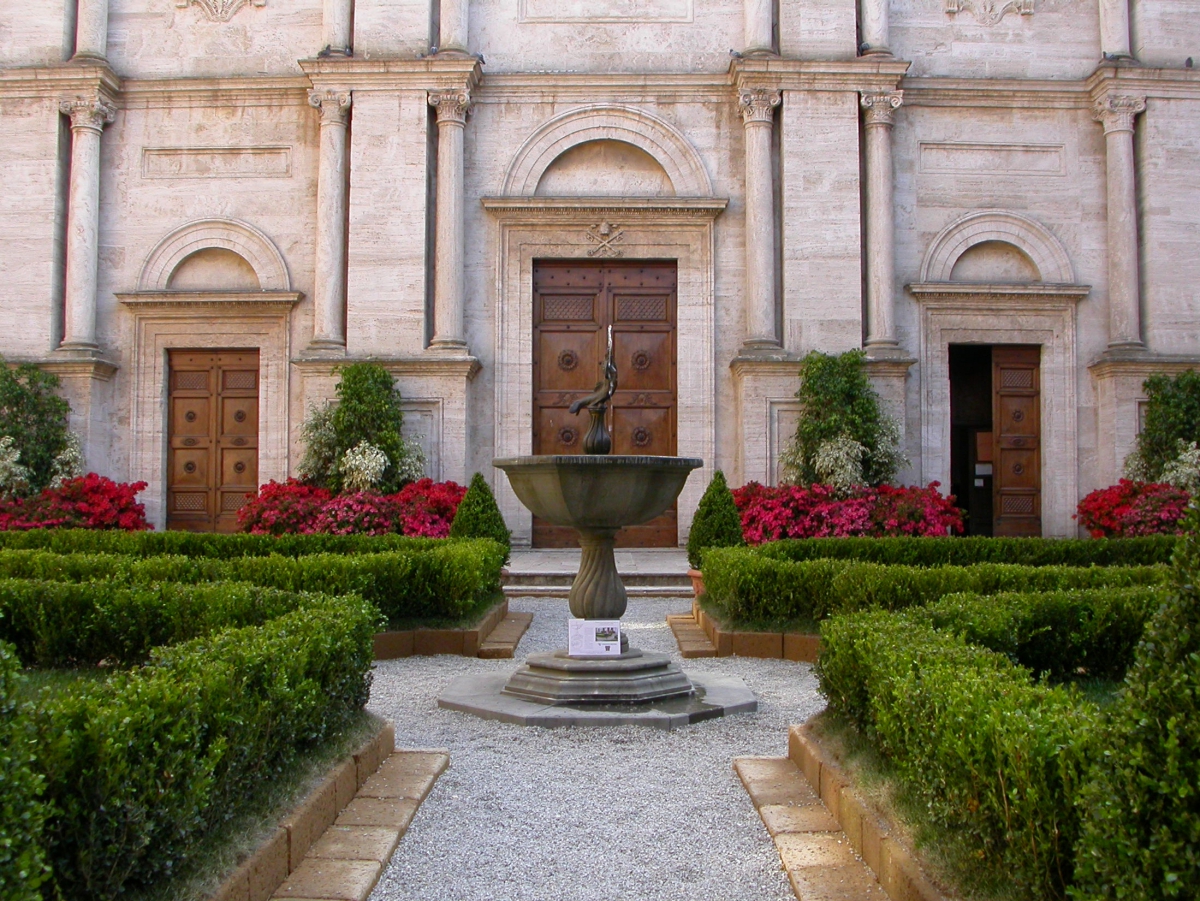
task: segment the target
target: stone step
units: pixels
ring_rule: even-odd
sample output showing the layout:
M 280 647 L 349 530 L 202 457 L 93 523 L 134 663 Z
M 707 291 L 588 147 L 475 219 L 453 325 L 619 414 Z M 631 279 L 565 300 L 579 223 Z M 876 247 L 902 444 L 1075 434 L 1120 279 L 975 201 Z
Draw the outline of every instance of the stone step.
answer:
M 518 585 L 530 587 L 544 586 L 551 587 L 570 587 L 575 577 L 575 572 L 515 571 L 510 569 L 502 572 L 501 581 L 503 585 Z M 655 586 L 667 586 L 677 589 L 684 589 L 691 595 L 691 580 L 685 573 L 619 572 L 620 577 L 627 587 L 631 584 L 648 587 Z
M 505 597 L 539 597 L 568 598 L 570 583 L 563 585 L 524 585 L 519 584 L 504 584 L 503 589 Z M 631 598 L 646 597 L 691 597 L 691 583 L 685 586 L 659 585 L 625 585 L 627 596 Z
M 681 655 L 686 659 L 714 657 L 718 656 L 716 646 L 711 642 L 704 631 L 690 614 L 673 614 L 667 616 L 667 622 L 675 636 Z
M 495 628 L 480 645 L 477 656 L 484 659 L 510 659 L 514 657 L 516 647 L 532 622 L 533 614 L 525 612 L 510 612 Z

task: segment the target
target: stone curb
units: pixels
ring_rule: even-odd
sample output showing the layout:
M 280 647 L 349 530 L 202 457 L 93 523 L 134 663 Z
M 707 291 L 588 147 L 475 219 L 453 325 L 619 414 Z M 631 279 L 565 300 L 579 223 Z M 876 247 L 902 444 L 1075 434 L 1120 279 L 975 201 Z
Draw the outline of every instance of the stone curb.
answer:
M 940 892 L 925 875 L 912 849 L 900 840 L 883 813 L 873 804 L 853 788 L 840 765 L 829 751 L 821 746 L 808 725 L 790 727 L 788 740 L 789 758 L 799 769 L 844 833 L 850 844 L 870 869 L 893 901 L 947 901 L 947 896 Z
M 420 629 L 377 633 L 374 637 L 374 658 L 380 660 L 444 654 L 469 657 L 481 656 L 480 652 L 495 630 L 509 618 L 508 600 L 504 599 L 489 609 L 484 615 L 478 626 L 471 629 Z M 524 630 L 516 637 L 518 643 Z
M 311 846 L 393 751 L 395 739 L 393 725 L 383 721 L 374 735 L 355 752 L 336 766 L 327 776 L 280 824 L 266 841 L 226 879 L 210 901 L 267 901 L 301 861 Z
M 748 632 L 724 630 L 694 599 L 691 615 L 671 615 L 667 620 L 675 635 L 682 656 L 686 658 L 740 656 L 767 659 L 782 659 L 798 662 L 814 663 L 819 655 L 820 643 L 819 636 L 807 633 L 781 632 Z

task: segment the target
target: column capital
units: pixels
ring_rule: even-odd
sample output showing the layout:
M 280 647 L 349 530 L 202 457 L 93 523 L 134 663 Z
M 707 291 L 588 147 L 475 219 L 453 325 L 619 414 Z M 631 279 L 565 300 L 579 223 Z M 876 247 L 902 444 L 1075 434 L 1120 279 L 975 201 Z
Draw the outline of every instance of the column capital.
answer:
M 1098 99 L 1093 106 L 1093 114 L 1095 119 L 1103 124 L 1105 134 L 1116 132 L 1132 132 L 1134 128 L 1133 119 L 1147 108 L 1145 97 L 1109 93 Z
M 327 89 L 313 89 L 308 92 L 308 104 L 321 112 L 321 124 L 345 125 L 347 120 L 352 103 L 352 94 L 350 90 Z
M 87 129 L 100 133 L 105 125 L 110 124 L 115 120 L 116 108 L 113 104 L 101 98 L 75 98 L 60 101 L 59 108 L 60 112 L 70 117 L 72 129 Z
M 774 110 L 782 103 L 782 96 L 780 91 L 766 88 L 743 89 L 739 93 L 738 102 L 745 124 L 749 125 L 755 123 L 769 123 L 773 122 Z
M 868 127 L 876 125 L 892 126 L 895 121 L 895 112 L 903 103 L 903 90 L 890 92 L 862 93 L 860 99 L 861 106 L 865 111 L 865 122 Z
M 436 108 L 438 123 L 465 124 L 468 111 L 471 105 L 471 99 L 469 89 L 429 92 L 428 101 L 430 105 Z

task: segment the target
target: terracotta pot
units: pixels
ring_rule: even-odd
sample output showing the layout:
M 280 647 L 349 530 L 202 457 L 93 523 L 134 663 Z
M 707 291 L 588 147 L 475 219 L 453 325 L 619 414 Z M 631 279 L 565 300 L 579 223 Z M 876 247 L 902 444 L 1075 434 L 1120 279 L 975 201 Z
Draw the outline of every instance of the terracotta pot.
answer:
M 692 582 L 694 597 L 698 598 L 703 594 L 705 590 L 702 571 L 694 569 L 689 569 L 688 574 Z

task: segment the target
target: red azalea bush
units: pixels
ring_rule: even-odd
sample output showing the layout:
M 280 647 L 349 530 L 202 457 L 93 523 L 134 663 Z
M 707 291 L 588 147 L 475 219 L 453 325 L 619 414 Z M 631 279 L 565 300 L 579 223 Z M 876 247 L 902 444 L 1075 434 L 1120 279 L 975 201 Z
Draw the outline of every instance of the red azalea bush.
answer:
M 1182 534 L 1181 522 L 1191 498 L 1187 491 L 1167 484 L 1142 482 L 1121 478 L 1118 484 L 1091 492 L 1079 503 L 1075 517 L 1094 538 L 1140 536 L 1158 534 Z
M 914 535 L 934 536 L 963 532 L 963 513 L 953 505 L 953 497 L 945 497 L 937 491 L 939 483 L 935 481 L 925 488 L 882 486 L 878 488 L 860 487 L 841 497 L 833 486 L 816 484 L 808 486 L 786 485 L 771 487 L 752 482 L 732 492 L 741 518 L 745 540 L 751 545 L 787 538 Z
M 310 486 L 296 479 L 288 479 L 286 483 L 271 482 L 262 486 L 257 494 L 250 495 L 238 515 L 240 527 L 253 534 L 367 534 L 378 535 L 398 532 L 411 537 L 447 537 L 453 518 L 467 488 L 450 481 L 440 483 L 424 478 L 406 486 L 397 494 L 385 495 L 367 491 L 335 496 L 327 489 Z
M 85 476 L 64 480 L 57 486 L 45 488 L 38 496 L 0 504 L 0 530 L 22 530 L 47 528 L 119 529 L 131 531 L 151 529 L 145 517 L 144 505 L 136 501 L 136 495 L 147 487 L 147 482 L 118 483 L 95 473 L 89 473 Z

